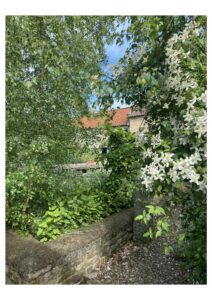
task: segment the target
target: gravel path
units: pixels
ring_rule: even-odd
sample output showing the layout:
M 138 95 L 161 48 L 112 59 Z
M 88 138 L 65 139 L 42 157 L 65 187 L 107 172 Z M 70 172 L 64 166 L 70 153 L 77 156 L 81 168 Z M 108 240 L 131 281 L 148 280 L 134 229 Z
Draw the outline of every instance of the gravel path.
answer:
M 164 254 L 162 243 L 158 241 L 154 241 L 144 245 L 136 245 L 132 242 L 129 243 L 122 248 L 108 260 L 102 262 L 97 270 L 90 274 L 85 283 L 88 284 L 187 284 L 187 280 L 190 275 L 190 271 L 180 259 L 173 255 L 168 256 Z

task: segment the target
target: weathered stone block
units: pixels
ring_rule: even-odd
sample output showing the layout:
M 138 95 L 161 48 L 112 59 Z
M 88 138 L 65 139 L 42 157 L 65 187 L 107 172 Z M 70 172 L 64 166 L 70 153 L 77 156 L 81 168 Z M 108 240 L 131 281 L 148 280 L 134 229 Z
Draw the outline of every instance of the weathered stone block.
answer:
M 84 277 L 94 270 L 100 258 L 104 256 L 108 256 L 131 238 L 132 234 L 132 223 L 133 209 L 128 209 L 107 218 L 82 230 L 69 234 L 60 237 L 56 240 L 45 243 L 41 243 L 32 238 L 20 237 L 10 230 L 7 231 L 6 238 L 6 247 L 7 275 L 7 283 L 24 284 L 76 284 L 83 283 Z

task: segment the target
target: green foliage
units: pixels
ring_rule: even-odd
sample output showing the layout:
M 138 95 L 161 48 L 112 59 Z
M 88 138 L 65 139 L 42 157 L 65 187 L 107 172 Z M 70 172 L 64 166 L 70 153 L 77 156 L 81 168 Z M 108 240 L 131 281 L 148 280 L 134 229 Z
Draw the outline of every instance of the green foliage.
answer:
M 165 246 L 165 250 L 164 250 L 166 255 L 168 255 L 173 251 L 173 247 L 169 245 L 167 245 Z
M 155 177 L 149 173 L 143 181 L 143 188 L 152 192 L 152 196 L 158 195 L 163 199 L 165 207 L 172 210 L 175 205 L 182 208 L 183 240 L 181 234 L 181 254 L 191 260 L 194 270 L 193 282 L 206 283 L 206 193 L 200 185 L 204 186 L 206 182 L 206 124 L 206 78 L 207 62 L 206 49 L 207 21 L 205 16 L 133 16 L 126 17 L 129 26 L 117 40 L 117 44 L 122 44 L 124 35 L 129 42 L 129 46 L 124 57 L 113 68 L 111 79 L 106 83 L 109 87 L 104 90 L 114 89 L 107 98 L 111 105 L 114 100 L 119 99 L 130 105 L 146 109 L 146 123 L 148 127 L 148 134 L 143 135 L 143 151 L 149 151 L 146 157 L 141 163 L 142 172 L 151 165 L 153 170 L 155 157 L 160 157 L 165 153 L 173 155 L 172 159 L 165 165 L 155 164 L 156 173 Z M 168 172 L 173 168 L 173 163 L 181 159 L 188 159 L 197 152 L 201 156 L 200 160 L 192 165 L 194 173 L 198 179 L 195 184 L 193 179 L 188 177 L 190 173 L 189 169 L 179 178 L 173 180 Z M 179 184 L 189 187 L 183 193 L 174 182 L 178 180 Z M 156 145 L 152 142 L 158 133 L 161 141 Z M 150 231 L 145 235 L 154 237 L 153 225 Z M 104 104 L 105 95 L 100 95 L 99 100 Z M 158 229 L 157 237 L 164 235 Z M 170 252 L 170 248 L 166 248 L 166 253 Z M 166 232 L 166 224 L 162 230 Z M 187 168 L 185 164 L 181 169 Z M 140 217 L 142 221 L 147 219 Z
M 25 214 L 28 210 L 29 212 L 36 211 L 39 213 L 46 209 L 48 207 L 48 203 L 54 202 L 55 190 L 55 180 L 54 176 L 49 176 L 40 166 L 35 163 L 28 163 L 19 170 L 18 172 L 14 170 L 8 173 L 6 180 L 7 212 L 7 220 L 10 225 L 10 217 L 11 212 L 14 219 L 13 210 L 16 210 L 16 214 Z
M 194 270 L 192 280 L 196 281 L 200 283 L 205 283 L 205 275 L 207 271 L 206 261 L 207 259 L 207 244 L 206 240 L 207 232 L 207 220 L 206 199 L 204 195 L 200 192 L 188 185 L 188 187 L 183 190 L 177 191 L 177 195 L 181 200 L 183 205 L 182 216 L 182 223 L 184 231 L 179 237 L 178 242 L 180 246 L 180 252 L 183 257 L 190 258 L 191 266 Z
M 73 153 L 73 155 L 70 161 L 68 162 L 73 163 L 85 163 L 90 160 L 96 161 L 96 155 L 94 151 L 83 148 L 81 149 L 79 150 L 81 151 L 75 151 L 75 153 Z
M 86 137 L 85 132 L 78 124 L 79 119 L 88 112 L 88 100 L 92 93 L 92 78 L 101 71 L 100 64 L 106 61 L 104 42 L 108 42 L 112 39 L 110 32 L 113 28 L 113 17 L 59 16 L 6 16 L 6 23 L 6 162 L 7 174 L 6 185 L 7 223 L 14 229 L 21 230 L 45 239 L 54 238 L 65 226 L 66 219 L 65 214 L 69 208 L 66 202 L 63 211 L 60 205 L 66 198 L 72 200 L 74 196 L 78 197 L 76 201 L 80 210 L 70 209 L 82 215 L 83 220 L 79 220 L 75 227 L 84 222 L 98 219 L 102 215 L 101 204 L 93 192 L 86 190 L 79 195 L 77 186 L 70 192 L 60 176 L 55 173 L 55 166 L 65 163 L 70 163 L 81 146 L 82 142 Z M 45 221 L 47 212 L 52 214 L 51 226 L 47 227 L 41 232 L 42 226 L 46 226 Z M 73 212 L 69 214 L 75 225 L 76 216 Z M 88 199 L 88 211 L 86 212 L 86 199 Z M 54 219 L 54 213 L 59 215 Z M 86 188 L 90 187 L 87 182 Z M 50 210 L 55 206 L 55 210 Z
M 128 41 L 129 45 L 126 51 L 126 55 L 118 62 L 113 71 L 113 76 L 107 84 L 114 90 L 107 99 L 112 104 L 115 98 L 116 100 L 122 99 L 122 101 L 133 106 L 142 107 L 148 102 L 148 96 L 157 92 L 160 83 L 160 74 L 164 72 L 166 55 L 165 48 L 166 43 L 173 34 L 184 30 L 185 24 L 190 21 L 190 17 L 180 16 L 132 16 L 124 18 L 129 24 L 127 30 L 124 29 L 119 35 L 120 45 L 124 40 L 124 35 Z M 134 53 L 136 57 L 135 62 L 131 57 Z M 105 103 L 104 98 L 100 95 L 99 99 L 102 99 L 102 103 Z M 140 50 L 141 49 L 145 49 L 146 51 Z M 156 110 L 155 113 L 159 113 Z M 121 70 L 120 73 L 119 66 Z
M 74 230 L 80 227 L 84 226 L 101 219 L 105 215 L 105 211 L 102 204 L 99 199 L 99 196 L 91 193 L 87 186 L 88 192 L 87 190 L 88 195 L 85 194 L 85 190 L 84 192 L 77 190 L 75 196 L 71 199 L 59 202 L 59 205 L 50 206 L 48 210 L 45 213 L 42 218 L 35 220 L 36 227 L 37 229 L 35 233 L 36 237 L 41 241 L 46 241 L 51 239 L 55 239 L 59 235 Z
M 167 233 L 169 233 L 169 218 L 165 211 L 162 207 L 158 206 L 149 205 L 145 206 L 148 210 L 143 210 L 142 214 L 139 215 L 135 217 L 135 221 L 138 221 L 145 224 L 146 225 L 150 224 L 150 223 L 155 225 L 149 228 L 147 232 L 142 236 L 147 237 L 148 237 L 152 239 L 156 239 L 159 237 L 163 236 L 167 236 Z M 167 253 L 167 245 L 165 245 L 165 253 Z
M 35 155 L 40 162 L 45 163 L 47 158 L 52 163 L 67 163 L 80 144 L 77 134 L 82 131 L 75 121 L 88 112 L 88 105 L 87 101 L 92 92 L 90 79 L 100 71 L 100 62 L 105 61 L 103 37 L 108 42 L 111 38 L 108 30 L 112 28 L 113 17 L 109 18 L 102 17 L 42 16 L 7 16 L 6 21 L 6 123 L 7 145 L 7 168 L 17 165 L 24 161 L 31 161 Z M 42 142 L 46 148 L 46 153 L 32 152 L 32 140 L 35 148 L 40 147 L 38 143 Z M 87 58 L 82 60 L 82 56 Z
M 201 177 L 197 179 L 203 184 L 206 177 L 206 158 L 202 158 L 206 144 L 206 138 L 204 124 L 193 131 L 188 120 L 187 126 L 175 126 L 185 124 L 185 117 L 191 117 L 203 122 L 205 117 L 204 93 L 206 88 L 206 18 L 202 16 L 147 16 L 115 17 L 57 16 L 7 16 L 6 21 L 6 148 L 7 172 L 6 187 L 7 221 L 13 228 L 29 233 L 43 241 L 55 238 L 60 234 L 99 219 L 122 208 L 131 206 L 133 195 L 137 187 L 136 179 L 140 168 L 151 165 L 151 155 L 140 155 L 148 150 L 159 156 L 165 152 L 174 156 L 163 169 L 166 174 L 164 181 L 156 178 L 152 187 L 152 196 L 161 196 L 164 200 L 163 207 L 151 205 L 136 219 L 150 226 L 144 236 L 154 239 L 169 233 L 168 211 L 175 205 L 182 207 L 182 217 L 183 231 L 179 237 L 182 255 L 190 259 L 194 268 L 194 282 L 205 283 L 206 279 L 206 195 L 193 181 L 189 182 L 186 174 L 174 184 L 168 173 L 171 161 L 188 158 L 197 150 L 201 155 L 200 163 L 195 163 L 192 170 Z M 100 100 L 107 108 L 117 99 L 137 107 L 146 108 L 147 112 L 146 120 L 149 130 L 141 147 L 135 144 L 135 136 L 121 129 L 113 130 L 109 128 L 108 153 L 99 158 L 108 174 L 98 182 L 89 179 L 71 177 L 66 180 L 54 171 L 54 166 L 72 161 L 81 156 L 79 149 L 86 134 L 78 124 L 79 119 L 88 112 L 88 100 L 95 88 Z M 129 42 L 126 54 L 114 68 L 110 80 L 106 79 L 108 74 L 103 74 L 100 64 L 106 62 L 104 43 L 111 41 L 114 36 L 118 45 L 122 44 L 125 36 Z M 129 25 L 126 32 L 112 34 L 113 27 L 127 20 Z M 182 35 L 191 20 L 196 27 L 183 40 Z M 152 139 L 160 132 L 160 142 L 153 146 Z M 166 244 L 165 253 L 172 251 L 171 245 Z M 181 40 L 172 41 L 181 35 Z M 172 36 L 171 46 L 167 46 Z M 146 177 L 146 187 L 150 183 Z M 192 80 L 196 85 L 191 86 Z
M 28 189 L 27 189 L 25 198 L 22 190 L 13 190 L 14 183 L 10 183 L 12 179 L 16 182 L 21 182 L 20 178 L 10 178 L 8 180 L 8 199 L 11 199 L 7 204 L 7 223 L 14 229 L 33 236 L 43 242 L 54 239 L 61 234 L 72 231 L 78 228 L 99 220 L 115 211 L 100 199 L 101 191 L 107 176 L 101 172 L 84 176 L 74 172 L 69 174 L 55 174 L 49 182 L 49 185 L 46 185 L 48 181 L 44 178 L 45 189 L 43 186 L 42 189 L 42 195 L 36 193 L 39 186 L 35 181 L 33 181 L 34 187 L 32 185 L 32 194 L 26 206 L 26 198 L 28 195 Z M 17 197 L 21 198 L 17 202 Z M 10 188 L 9 184 L 11 184 L 12 188 Z M 58 192 L 58 186 L 60 187 Z M 36 198 L 34 197 L 35 192 Z
M 135 134 L 128 132 L 121 128 L 114 129 L 107 125 L 108 141 L 108 145 L 107 143 L 108 150 L 107 154 L 101 155 L 100 160 L 103 165 L 105 170 L 109 172 L 109 176 L 105 182 L 102 190 L 101 197 L 106 204 L 113 210 L 118 210 L 122 208 L 130 207 L 132 204 L 133 196 L 137 188 L 136 185 L 136 179 L 139 171 L 140 149 L 135 142 Z

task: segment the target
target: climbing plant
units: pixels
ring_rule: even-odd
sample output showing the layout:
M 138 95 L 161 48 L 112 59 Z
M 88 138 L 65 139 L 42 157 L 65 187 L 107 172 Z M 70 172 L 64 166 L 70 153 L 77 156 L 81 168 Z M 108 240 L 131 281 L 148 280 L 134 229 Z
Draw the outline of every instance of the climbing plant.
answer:
M 193 267 L 193 281 L 206 283 L 206 136 L 206 18 L 201 16 L 163 17 L 158 16 L 144 17 L 128 17 L 129 26 L 125 34 L 129 41 L 129 46 L 125 56 L 115 65 L 110 82 L 107 83 L 112 90 L 111 96 L 120 98 L 127 103 L 146 109 L 146 124 L 149 130 L 141 132 L 138 137 L 142 151 L 142 159 L 140 167 L 140 180 L 141 188 L 153 197 L 164 200 L 158 207 L 162 205 L 167 218 L 163 221 L 168 222 L 168 215 L 175 206 L 181 207 L 181 211 L 183 231 L 179 238 L 182 245 L 182 255 L 189 257 Z M 163 220 L 161 220 L 156 231 L 151 230 L 145 235 L 151 238 L 160 236 L 168 231 L 168 227 L 162 229 Z M 157 209 L 149 206 L 138 219 L 143 222 L 152 219 Z

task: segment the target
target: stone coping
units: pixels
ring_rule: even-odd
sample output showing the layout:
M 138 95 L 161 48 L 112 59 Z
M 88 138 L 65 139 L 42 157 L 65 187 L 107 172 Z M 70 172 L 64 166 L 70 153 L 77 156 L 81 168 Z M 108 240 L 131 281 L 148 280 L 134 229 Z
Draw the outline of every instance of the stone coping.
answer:
M 8 281 L 7 283 L 22 284 L 70 284 L 82 282 L 84 276 L 93 271 L 97 266 L 102 257 L 108 257 L 117 249 L 125 243 L 132 239 L 133 221 L 133 209 L 127 209 L 110 216 L 99 222 L 82 229 L 76 231 L 72 233 L 59 236 L 56 240 L 42 243 L 31 237 L 25 237 L 19 236 L 9 228 L 6 233 L 6 270 Z

